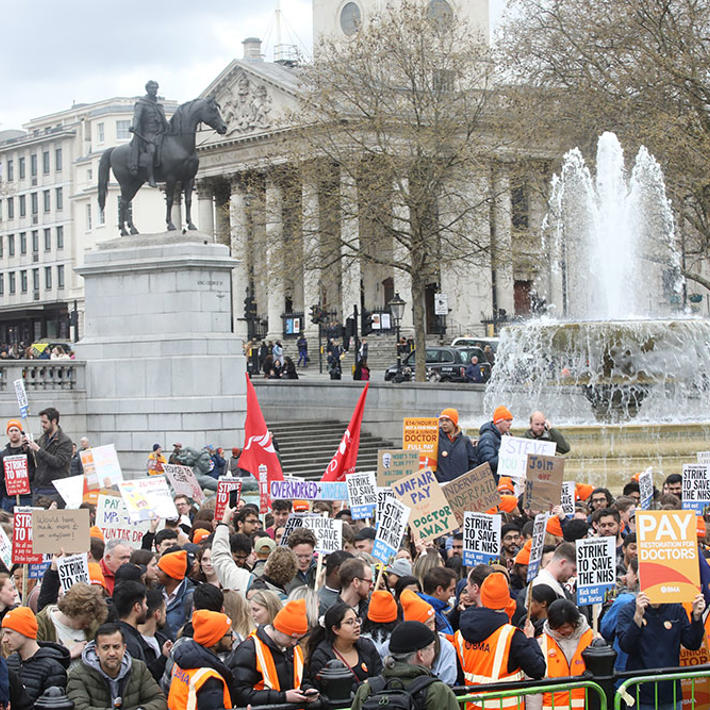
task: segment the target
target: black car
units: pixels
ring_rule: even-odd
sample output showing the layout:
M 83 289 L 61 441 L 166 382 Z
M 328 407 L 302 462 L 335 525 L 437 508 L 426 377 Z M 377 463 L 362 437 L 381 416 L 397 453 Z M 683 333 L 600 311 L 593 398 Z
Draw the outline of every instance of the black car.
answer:
M 491 373 L 490 364 L 486 361 L 480 348 L 473 347 L 427 346 L 426 351 L 426 359 L 427 379 L 431 381 L 452 382 L 466 382 L 465 371 L 473 356 L 478 357 L 484 383 L 488 380 Z M 415 352 L 412 352 L 402 359 L 402 368 L 399 372 L 396 363 L 385 370 L 384 380 L 398 382 L 414 379 Z

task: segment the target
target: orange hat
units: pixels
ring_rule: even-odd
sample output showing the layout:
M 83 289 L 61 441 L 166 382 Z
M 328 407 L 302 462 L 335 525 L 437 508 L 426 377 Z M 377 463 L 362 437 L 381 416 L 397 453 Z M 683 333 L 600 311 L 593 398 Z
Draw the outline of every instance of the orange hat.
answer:
M 28 607 L 20 606 L 7 612 L 2 622 L 2 628 L 8 628 L 29 638 L 36 639 L 38 631 L 38 624 L 34 613 Z
M 193 532 L 193 543 L 198 544 L 204 539 L 208 537 L 211 533 L 207 530 L 203 528 L 196 528 Z
M 308 631 L 308 623 L 306 613 L 306 606 L 305 599 L 300 599 L 287 602 L 283 608 L 278 612 L 273 621 L 273 627 L 277 630 L 287 635 L 292 636 L 296 635 L 301 636 L 305 635 Z
M 504 406 L 500 405 L 494 410 L 493 417 L 493 422 L 497 423 L 504 420 L 513 421 L 513 416 L 509 410 Z
M 103 542 L 105 539 L 104 535 L 101 529 L 97 526 L 92 526 L 90 529 L 90 537 L 101 539 Z
M 99 563 L 93 562 L 89 562 L 88 565 L 90 584 L 97 584 L 105 588 L 105 579 Z
M 493 610 L 506 609 L 512 600 L 510 596 L 508 584 L 504 575 L 499 572 L 494 572 L 486 577 L 480 588 L 481 602 L 483 606 Z
M 632 481 L 639 482 L 640 478 L 641 472 L 640 472 L 633 474 L 633 475 L 631 479 Z
M 563 533 L 559 517 L 555 516 L 548 519 L 546 527 L 546 531 L 551 534 L 558 537 L 563 537 Z
M 405 589 L 400 596 L 400 600 L 403 610 L 404 621 L 418 621 L 425 624 L 429 619 L 433 617 L 435 613 L 433 607 L 422 599 L 412 590 Z
M 22 431 L 22 424 L 19 420 L 15 419 L 10 419 L 7 424 L 6 429 L 6 433 L 8 433 L 10 428 L 15 427 Z
M 453 408 L 445 408 L 439 415 L 438 419 L 446 418 L 452 421 L 455 426 L 458 426 L 459 416 L 458 411 Z
M 594 489 L 592 485 L 580 483 L 575 484 L 575 495 L 577 500 L 581 500 L 585 501 L 590 497 Z
M 293 500 L 293 512 L 305 512 L 309 511 L 310 507 L 307 500 Z
M 193 637 L 195 642 L 206 648 L 211 648 L 231 630 L 231 620 L 226 614 L 205 609 L 200 609 L 193 612 L 192 617 L 192 623 L 194 632 Z
M 376 623 L 387 623 L 395 621 L 397 617 L 397 606 L 393 596 L 390 592 L 383 590 L 379 590 L 372 593 L 367 613 L 367 618 Z
M 704 518 L 701 516 L 696 516 L 696 524 L 697 536 L 703 538 L 706 536 L 706 526 Z
M 497 489 L 499 493 L 508 492 L 514 494 L 515 490 L 513 482 L 510 477 L 502 476 L 499 480 L 498 484 Z
M 532 539 L 528 539 L 524 545 L 517 554 L 514 559 L 514 563 L 522 565 L 528 565 L 530 560 L 530 556 L 532 544 Z
M 165 554 L 158 561 L 158 566 L 165 574 L 174 579 L 181 580 L 185 578 L 187 569 L 187 553 L 184 549 L 176 552 Z

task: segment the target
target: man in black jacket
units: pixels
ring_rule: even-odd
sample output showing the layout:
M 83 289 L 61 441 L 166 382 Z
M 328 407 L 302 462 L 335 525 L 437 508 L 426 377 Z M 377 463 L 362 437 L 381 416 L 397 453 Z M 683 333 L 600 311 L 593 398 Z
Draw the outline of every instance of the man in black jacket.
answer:
M 4 460 L 6 456 L 15 456 L 24 455 L 27 459 L 28 474 L 30 486 L 33 487 L 35 471 L 35 458 L 31 453 L 27 444 L 23 442 L 23 436 L 22 425 L 20 421 L 16 419 L 12 419 L 8 421 L 6 429 L 9 441 L 5 449 L 0 452 L 0 494 L 2 498 L 0 505 L 6 511 L 11 512 L 16 504 L 16 496 L 7 496 L 7 491 L 5 481 Z M 31 495 L 26 496 L 21 496 L 20 505 L 31 505 L 32 500 Z

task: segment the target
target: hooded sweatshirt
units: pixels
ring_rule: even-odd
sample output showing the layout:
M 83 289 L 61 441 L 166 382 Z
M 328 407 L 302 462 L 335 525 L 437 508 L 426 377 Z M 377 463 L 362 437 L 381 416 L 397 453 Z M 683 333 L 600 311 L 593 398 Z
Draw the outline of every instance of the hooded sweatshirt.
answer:
M 83 662 L 101 675 L 107 682 L 110 689 L 112 703 L 118 698 L 122 696 L 122 680 L 127 676 L 131 669 L 132 663 L 132 659 L 129 653 L 124 653 L 119 672 L 115 678 L 113 678 L 106 674 L 101 667 L 97 652 L 96 651 L 95 642 L 89 642 L 82 653 L 82 658 Z

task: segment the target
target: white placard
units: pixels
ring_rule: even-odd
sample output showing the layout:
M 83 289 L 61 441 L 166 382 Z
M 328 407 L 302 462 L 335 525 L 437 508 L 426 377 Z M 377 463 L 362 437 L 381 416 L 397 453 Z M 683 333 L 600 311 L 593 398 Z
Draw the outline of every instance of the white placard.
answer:
M 705 511 L 710 505 L 710 467 L 705 464 L 684 464 L 682 468 L 682 505 L 683 509 L 690 509 L 695 511 L 697 515 L 703 515 Z
M 648 467 L 639 477 L 640 501 L 640 507 L 643 509 L 650 509 L 653 498 L 653 479 L 652 468 Z
M 84 482 L 84 474 L 60 479 L 52 480 L 53 485 L 64 501 L 67 509 L 78 509 L 83 502 Z
M 75 583 L 82 582 L 90 585 L 90 579 L 88 565 L 88 553 L 77 554 L 59 557 L 57 560 L 57 568 L 60 584 L 64 593 L 68 592 Z
M 561 506 L 563 511 L 567 517 L 573 517 L 575 512 L 575 505 L 576 485 L 574 481 L 569 482 L 563 482 L 561 493 Z
M 411 509 L 394 497 L 387 500 L 383 508 L 377 530 L 375 542 L 373 547 L 372 556 L 384 563 L 389 564 L 390 560 L 398 552 L 410 515 Z
M 554 456 L 556 452 L 556 442 L 509 436 L 503 436 L 498 454 L 498 464 L 497 473 L 498 477 L 505 476 L 520 480 L 525 479 L 526 475 L 527 459 L 528 454 L 536 454 L 548 456 Z
M 501 514 L 492 515 L 484 513 L 465 511 L 464 515 L 463 536 L 463 565 L 470 567 L 480 564 L 487 564 L 499 557 L 501 550 Z
M 315 549 L 316 553 L 329 554 L 338 550 L 342 549 L 342 521 L 320 516 L 314 516 L 308 523 L 308 528 L 312 530 L 316 536 L 317 543 Z
M 352 520 L 361 519 L 373 518 L 377 504 L 377 492 L 376 473 L 374 471 L 356 473 L 345 475 L 348 493 L 349 506 L 351 511 Z
M 580 606 L 604 602 L 605 591 L 616 584 L 616 569 L 615 562 L 616 556 L 615 537 L 610 537 L 581 539 L 576 541 L 577 586 L 577 602 Z

